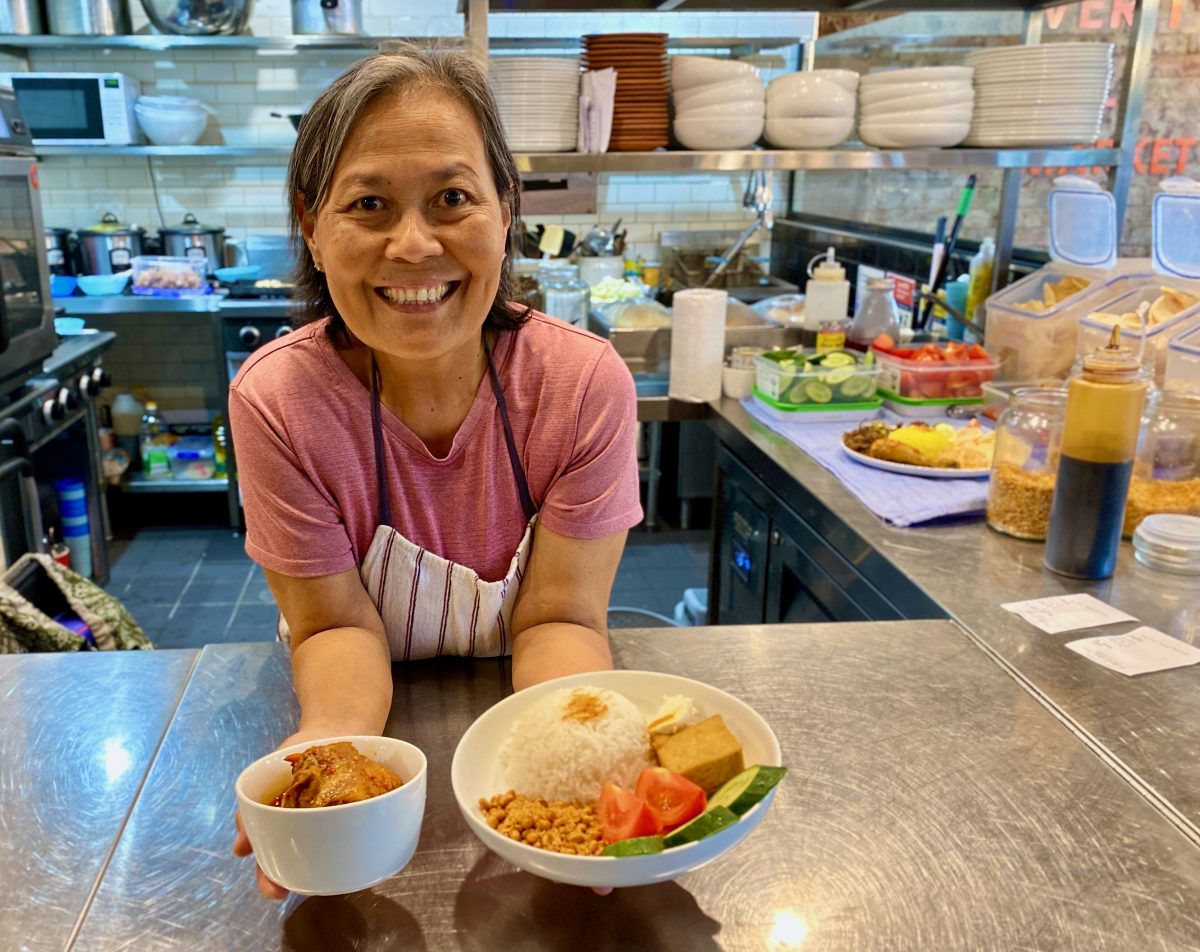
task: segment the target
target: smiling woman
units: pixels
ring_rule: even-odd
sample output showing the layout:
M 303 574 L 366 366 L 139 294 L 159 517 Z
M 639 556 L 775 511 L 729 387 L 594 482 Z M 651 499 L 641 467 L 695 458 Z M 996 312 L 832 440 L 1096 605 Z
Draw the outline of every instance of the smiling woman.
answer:
M 262 565 L 281 611 L 281 635 L 291 641 L 300 728 L 287 742 L 382 731 L 391 704 L 391 663 L 443 655 L 512 656 L 516 689 L 559 676 L 611 667 L 606 625 L 607 602 L 628 529 L 641 519 L 635 449 L 636 401 L 631 375 L 608 342 L 552 318 L 508 304 L 508 230 L 519 215 L 519 181 L 485 76 L 466 56 L 411 48 L 362 61 L 334 83 L 308 112 L 292 155 L 288 183 L 306 314 L 298 331 L 254 352 L 230 387 L 231 426 L 246 512 L 248 554 Z M 278 897 L 281 890 L 259 877 L 264 893 Z

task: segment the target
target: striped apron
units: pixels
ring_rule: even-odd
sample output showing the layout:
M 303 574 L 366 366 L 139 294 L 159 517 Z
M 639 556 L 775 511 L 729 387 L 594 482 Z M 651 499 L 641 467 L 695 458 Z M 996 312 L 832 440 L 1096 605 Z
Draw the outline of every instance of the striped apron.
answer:
M 525 531 L 504 578 L 495 582 L 483 581 L 471 567 L 449 561 L 403 537 L 393 526 L 384 462 L 378 368 L 372 360 L 371 377 L 372 424 L 379 511 L 382 517 L 360 568 L 361 579 L 383 622 L 393 660 L 417 660 L 443 655 L 483 657 L 511 654 L 512 636 L 511 620 L 518 590 L 528 563 L 536 514 L 523 465 L 519 458 L 502 389 L 486 337 L 484 343 L 489 375 L 501 418 L 510 463 L 527 523 Z M 280 619 L 280 640 L 285 640 L 286 624 Z

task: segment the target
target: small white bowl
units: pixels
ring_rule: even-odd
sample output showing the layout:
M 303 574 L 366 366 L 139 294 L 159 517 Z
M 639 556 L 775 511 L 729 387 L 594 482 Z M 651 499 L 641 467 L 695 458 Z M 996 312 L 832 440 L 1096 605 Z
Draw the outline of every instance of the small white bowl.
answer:
M 863 143 L 880 148 L 938 148 L 958 145 L 966 138 L 971 129 L 970 122 L 942 123 L 933 122 L 899 123 L 889 122 L 859 123 L 859 136 Z
M 176 111 L 153 108 L 146 108 L 135 104 L 135 113 L 139 125 L 153 144 L 163 146 L 178 146 L 195 144 L 203 135 L 208 119 L 207 113 L 203 111 L 198 112 L 183 110 Z
M 425 755 L 415 746 L 395 738 L 358 735 L 308 741 L 283 748 L 250 764 L 237 778 L 235 790 L 244 825 L 258 864 L 270 879 L 294 893 L 305 895 L 340 895 L 364 889 L 392 877 L 410 861 L 417 847 L 425 804 L 427 767 Z M 291 766 L 283 757 L 318 744 L 350 741 L 359 752 L 396 772 L 404 782 L 400 788 L 364 801 L 320 808 L 281 808 L 264 803 L 285 788 L 291 776 Z
M 950 81 L 971 82 L 975 70 L 969 66 L 938 66 L 936 67 L 922 67 L 872 72 L 860 77 L 860 89 L 928 81 L 933 82 Z
M 757 371 L 754 367 L 746 368 L 726 367 L 722 367 L 722 381 L 724 396 L 734 399 L 742 399 L 751 395 L 756 379 Z
M 957 106 L 907 110 L 896 109 L 892 110 L 882 107 L 876 107 L 871 110 L 864 110 L 860 117 L 860 122 L 872 125 L 879 123 L 934 122 L 949 123 L 970 122 L 973 115 L 973 104 L 962 104 Z
M 898 109 L 912 110 L 971 105 L 976 101 L 976 95 L 968 85 L 949 92 L 916 93 L 902 97 L 868 101 L 864 100 L 860 101 L 860 115 L 872 110 Z
M 767 88 L 767 114 L 783 118 L 808 117 L 853 117 L 855 110 L 855 97 L 841 86 L 828 78 L 802 73 L 798 73 L 774 80 Z
M 601 671 L 555 679 L 517 692 L 490 708 L 471 725 L 458 743 L 451 765 L 451 782 L 457 804 L 470 829 L 489 850 L 521 869 L 556 882 L 591 887 L 630 887 L 671 880 L 724 854 L 744 839 L 765 816 L 778 788 L 726 829 L 696 842 L 649 855 L 623 858 L 567 855 L 548 851 L 508 839 L 487 825 L 478 802 L 505 792 L 509 787 L 498 753 L 515 719 L 533 703 L 561 688 L 588 685 L 617 691 L 629 699 L 649 718 L 667 695 L 686 695 L 706 717 L 718 713 L 743 747 L 745 765 L 781 766 L 781 750 L 772 729 L 753 709 L 735 697 L 710 685 L 677 676 L 645 671 Z
M 764 115 L 760 112 L 740 118 L 731 117 L 716 119 L 678 117 L 674 122 L 675 137 L 688 149 L 697 150 L 739 149 L 748 147 L 757 141 L 762 134 L 764 125 Z
M 848 139 L 854 125 L 854 117 L 766 118 L 765 135 L 768 142 L 780 148 L 807 149 L 831 148 Z
M 765 97 L 765 88 L 761 80 L 756 77 L 745 77 L 676 91 L 672 94 L 676 110 L 739 101 L 763 101 Z
M 749 77 L 758 78 L 758 73 L 755 67 L 751 64 L 740 61 L 707 57 L 676 55 L 669 58 L 671 88 L 677 91 L 729 80 L 734 80 Z
M 974 88 L 970 82 L 948 81 L 944 82 L 922 82 L 906 83 L 861 89 L 858 96 L 860 106 L 865 107 L 897 100 L 904 100 L 937 96 L 943 97 L 948 100 L 963 99 L 974 95 Z
M 720 119 L 746 117 L 756 114 L 761 115 L 764 110 L 764 104 L 759 100 L 743 100 L 727 103 L 678 109 L 676 113 L 676 119 Z

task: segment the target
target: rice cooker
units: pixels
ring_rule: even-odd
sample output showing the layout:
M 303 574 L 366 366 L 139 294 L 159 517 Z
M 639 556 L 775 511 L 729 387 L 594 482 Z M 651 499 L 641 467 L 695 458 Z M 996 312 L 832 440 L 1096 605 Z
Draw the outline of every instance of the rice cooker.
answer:
M 112 212 L 104 214 L 100 223 L 77 231 L 83 263 L 83 273 L 90 275 L 108 275 L 129 269 L 133 258 L 143 254 L 145 232 L 140 226 L 121 223 Z
M 171 257 L 207 258 L 210 272 L 222 267 L 225 243 L 225 228 L 200 224 L 192 213 L 187 213 L 179 226 L 159 228 L 163 254 Z
M 71 246 L 70 229 L 54 227 L 46 227 L 44 231 L 46 248 L 47 262 L 51 274 L 60 275 L 75 275 L 75 264 Z

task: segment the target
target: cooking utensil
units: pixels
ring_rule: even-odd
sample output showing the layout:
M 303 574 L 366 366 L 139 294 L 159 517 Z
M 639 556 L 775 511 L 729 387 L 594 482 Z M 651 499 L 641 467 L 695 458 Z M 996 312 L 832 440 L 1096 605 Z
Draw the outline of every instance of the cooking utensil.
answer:
M 959 203 L 944 256 L 939 266 L 929 289 L 931 295 L 935 296 L 945 279 L 948 263 L 952 258 L 962 224 L 969 209 L 976 184 L 976 177 L 973 173 L 968 178 Z M 914 324 L 914 329 L 923 329 L 927 323 L 931 305 L 929 297 L 923 299 Z
M 189 211 L 179 226 L 159 228 L 159 234 L 162 242 L 163 254 L 172 257 L 207 258 L 210 270 L 218 267 L 224 260 L 225 231 L 224 227 L 203 225 Z
M 83 260 L 83 271 L 89 275 L 108 275 L 129 269 L 133 258 L 143 253 L 145 232 L 140 226 L 120 223 L 116 216 L 110 212 L 103 215 L 101 222 L 77 232 Z
M 0 5 L 0 33 L 22 35 L 43 34 L 43 22 L 39 0 L 4 0 Z
M 279 118 L 288 118 L 294 129 L 298 131 L 300 124 L 306 113 L 296 113 L 284 114 L 272 111 L 269 115 Z
M 44 229 L 45 237 L 47 260 L 51 275 L 73 275 L 76 271 L 70 229 L 62 228 L 48 227 Z
M 244 31 L 253 9 L 253 0 L 141 0 L 143 8 L 151 21 L 162 32 L 183 35 L 205 35 L 236 34 Z
M 132 28 L 128 0 L 46 0 L 46 5 L 50 33 L 61 35 L 120 35 L 132 33 Z
M 360 0 L 291 0 L 293 31 L 297 35 L 325 34 L 363 34 L 362 8 Z

